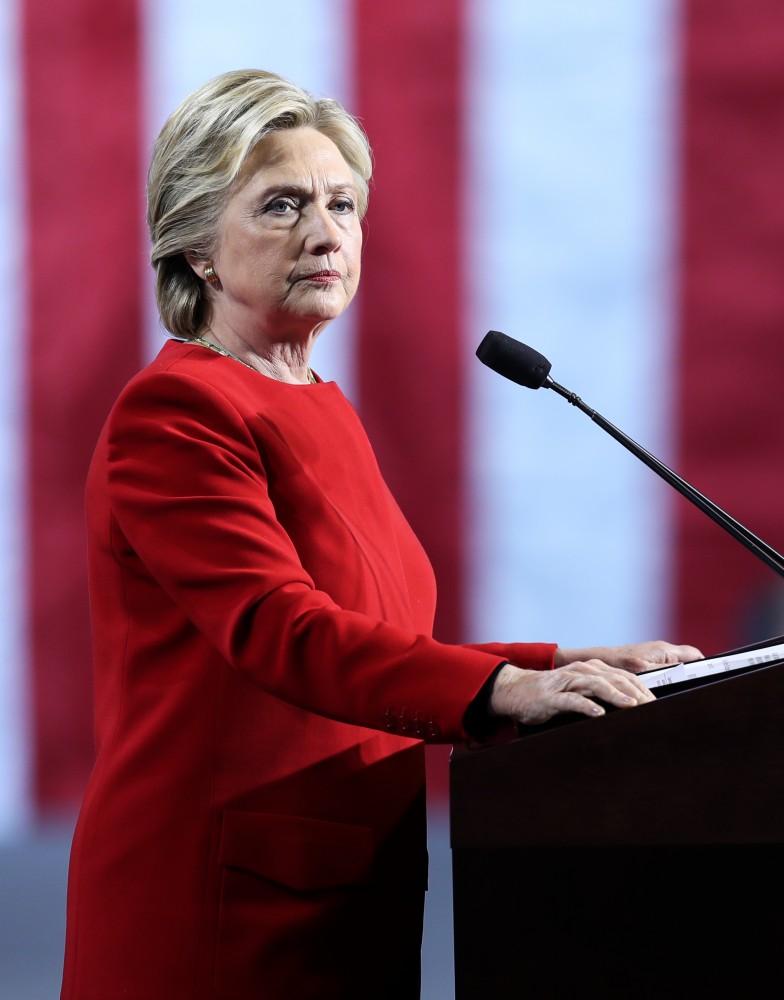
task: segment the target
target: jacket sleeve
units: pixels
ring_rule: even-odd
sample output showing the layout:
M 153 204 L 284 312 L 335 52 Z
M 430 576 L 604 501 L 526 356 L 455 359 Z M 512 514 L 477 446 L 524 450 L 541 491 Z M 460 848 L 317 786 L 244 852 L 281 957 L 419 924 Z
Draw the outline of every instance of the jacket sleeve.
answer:
M 276 518 L 260 453 L 243 418 L 221 392 L 191 376 L 162 371 L 131 383 L 116 405 L 108 425 L 108 490 L 119 546 L 128 549 L 226 661 L 263 688 L 288 702 L 333 719 L 378 729 L 388 728 L 389 715 L 404 706 L 421 720 L 433 720 L 432 739 L 447 742 L 465 738 L 461 720 L 469 703 L 496 666 L 505 659 L 537 669 L 552 666 L 553 645 L 451 646 L 339 607 L 319 589 L 302 567 L 292 542 Z

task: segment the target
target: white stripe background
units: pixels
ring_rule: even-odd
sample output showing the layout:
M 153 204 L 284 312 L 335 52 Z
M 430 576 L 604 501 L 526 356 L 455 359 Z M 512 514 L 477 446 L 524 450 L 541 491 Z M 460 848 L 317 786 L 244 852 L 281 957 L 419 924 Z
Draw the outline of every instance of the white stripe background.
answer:
M 665 630 L 669 539 L 665 491 L 657 478 L 584 416 L 550 392 L 530 393 L 497 377 L 472 357 L 480 338 L 492 327 L 524 341 L 551 358 L 554 377 L 665 460 L 670 447 L 667 372 L 673 345 L 674 146 L 677 53 L 674 0 L 597 0 L 587 5 L 568 0 L 466 0 L 464 256 L 468 278 L 463 305 L 469 440 L 471 639 L 552 640 L 566 646 L 656 638 Z M 17 830 L 30 820 L 28 695 L 24 629 L 24 274 L 24 232 L 18 112 L 20 101 L 16 11 L 12 3 L 0 4 L 0 184 L 9 195 L 0 206 L 0 241 L 5 281 L 4 364 L 0 370 L 0 583 L 4 608 L 0 637 L 0 834 Z M 315 92 L 338 97 L 353 110 L 351 7 L 345 0 L 225 1 L 218 7 L 203 0 L 145 0 L 147 146 L 173 107 L 196 86 L 224 70 L 254 65 L 274 70 Z M 335 379 L 353 395 L 351 312 L 325 333 L 313 363 L 323 377 Z M 146 353 L 154 355 L 163 340 L 149 293 Z
M 31 788 L 31 696 L 26 649 L 26 597 L 25 436 L 25 298 L 26 288 L 24 263 L 26 255 L 23 192 L 23 158 L 20 115 L 21 97 L 19 27 L 18 11 L 13 3 L 0 4 L 0 192 L 0 268 L 4 281 L 3 297 L 4 313 L 0 328 L 0 494 L 0 678 L 0 838 L 23 827 L 32 819 Z
M 666 458 L 669 437 L 666 372 L 672 337 L 671 292 L 675 43 L 672 4 L 667 0 L 598 0 L 584 5 L 562 0 L 545 3 L 475 2 L 471 6 L 467 116 L 469 129 L 465 251 L 472 280 L 467 336 L 473 348 L 488 329 L 498 329 L 538 349 L 553 363 L 552 376 L 648 448 Z M 657 637 L 664 627 L 667 566 L 667 531 L 664 489 L 653 474 L 566 401 L 546 389 L 535 394 L 487 374 L 478 363 L 470 369 L 473 394 L 470 409 L 472 478 L 473 630 L 481 639 L 546 639 L 564 646 L 616 643 Z

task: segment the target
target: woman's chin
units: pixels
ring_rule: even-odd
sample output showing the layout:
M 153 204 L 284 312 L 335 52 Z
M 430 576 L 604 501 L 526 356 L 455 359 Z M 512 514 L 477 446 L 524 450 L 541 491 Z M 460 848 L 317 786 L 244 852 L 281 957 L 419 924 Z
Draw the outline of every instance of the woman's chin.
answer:
M 348 304 L 345 296 L 335 297 L 331 299 L 324 298 L 320 301 L 311 301 L 298 303 L 296 307 L 288 309 L 287 315 L 291 318 L 301 318 L 303 322 L 320 323 L 325 323 L 335 319 L 344 312 Z

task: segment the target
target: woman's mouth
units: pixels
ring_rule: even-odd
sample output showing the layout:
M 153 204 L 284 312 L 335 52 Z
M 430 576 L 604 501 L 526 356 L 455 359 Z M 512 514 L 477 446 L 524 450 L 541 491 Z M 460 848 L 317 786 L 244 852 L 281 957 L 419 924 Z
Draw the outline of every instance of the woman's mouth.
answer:
M 301 281 L 314 282 L 323 284 L 327 284 L 341 280 L 340 272 L 333 270 L 320 270 L 301 275 L 296 280 Z

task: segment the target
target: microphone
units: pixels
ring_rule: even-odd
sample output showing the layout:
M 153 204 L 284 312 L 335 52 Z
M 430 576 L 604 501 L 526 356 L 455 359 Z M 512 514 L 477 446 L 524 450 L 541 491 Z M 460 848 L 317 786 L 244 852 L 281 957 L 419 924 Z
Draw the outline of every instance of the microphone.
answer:
M 477 348 L 476 354 L 480 361 L 502 376 L 529 389 L 550 388 L 590 417 L 596 423 L 664 480 L 777 573 L 784 578 L 784 557 L 706 497 L 601 415 L 589 407 L 574 393 L 561 386 L 550 377 L 551 364 L 542 354 L 500 332 L 490 330 Z

